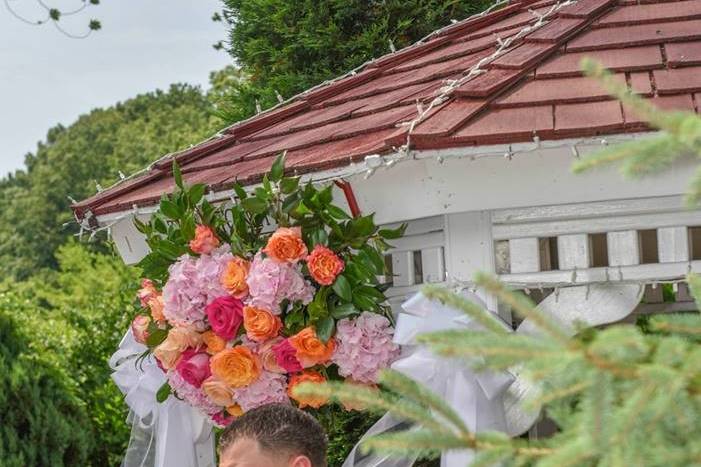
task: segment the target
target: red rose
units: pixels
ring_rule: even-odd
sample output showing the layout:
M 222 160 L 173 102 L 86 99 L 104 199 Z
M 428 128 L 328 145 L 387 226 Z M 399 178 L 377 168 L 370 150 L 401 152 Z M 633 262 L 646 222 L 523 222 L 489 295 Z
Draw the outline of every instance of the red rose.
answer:
M 204 352 L 200 352 L 196 349 L 190 348 L 183 353 L 176 367 L 176 370 L 185 381 L 198 388 L 202 385 L 203 381 L 207 379 L 211 374 L 209 361 L 210 359 L 208 354 Z
M 208 318 L 210 326 L 215 334 L 228 341 L 235 337 L 243 321 L 243 311 L 244 305 L 241 300 L 231 296 L 223 296 L 216 299 L 206 307 L 205 312 Z

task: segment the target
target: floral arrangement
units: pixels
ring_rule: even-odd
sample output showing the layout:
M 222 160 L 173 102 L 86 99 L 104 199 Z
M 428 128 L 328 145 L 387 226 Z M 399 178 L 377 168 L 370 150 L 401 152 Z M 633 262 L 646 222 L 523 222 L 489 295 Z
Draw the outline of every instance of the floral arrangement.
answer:
M 345 380 L 362 385 L 375 385 L 379 370 L 388 366 L 398 356 L 399 348 L 392 341 L 393 329 L 383 286 L 377 279 L 385 274 L 384 251 L 391 246 L 386 241 L 402 236 L 404 229 L 378 229 L 372 215 L 352 217 L 333 203 L 332 185 L 318 188 L 311 184 L 301 185 L 298 177 L 284 177 L 284 155 L 277 157 L 270 171 L 250 194 L 234 183 L 232 202 L 216 207 L 206 200 L 204 185 L 186 186 L 176 164 L 173 168 L 177 190 L 172 196 L 164 196 L 149 223 L 135 222 L 138 229 L 145 234 L 152 252 L 139 263 L 145 277 L 137 298 L 144 313 L 135 317 L 131 327 L 134 338 L 149 348 L 143 356 L 153 355 L 168 379 L 156 396 L 162 403 L 171 393 L 202 411 L 218 426 L 225 426 L 241 413 L 271 402 L 295 402 L 301 407 L 318 408 L 328 402 L 324 399 L 295 397 L 291 391 L 298 383 Z

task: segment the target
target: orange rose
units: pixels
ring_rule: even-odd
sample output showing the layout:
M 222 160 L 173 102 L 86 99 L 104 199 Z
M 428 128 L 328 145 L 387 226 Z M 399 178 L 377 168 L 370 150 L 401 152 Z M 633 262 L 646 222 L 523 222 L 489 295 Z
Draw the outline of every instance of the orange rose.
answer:
M 316 245 L 307 259 L 307 265 L 311 276 L 319 285 L 331 285 L 339 274 L 344 270 L 344 262 L 330 249 L 322 245 Z
M 202 390 L 213 403 L 225 407 L 230 406 L 234 404 L 234 396 L 232 388 L 230 387 L 224 382 L 214 377 L 208 377 L 202 384 Z
M 300 227 L 287 228 L 282 227 L 277 229 L 269 239 L 267 245 L 262 251 L 275 260 L 279 262 L 287 262 L 296 263 L 301 259 L 306 258 L 308 252 L 307 248 L 302 239 Z
M 308 327 L 288 339 L 293 348 L 296 350 L 298 359 L 304 368 L 307 368 L 319 364 L 323 364 L 330 360 L 332 354 L 335 349 L 335 343 L 332 338 L 325 344 L 319 340 L 313 327 Z
M 246 282 L 250 265 L 248 261 L 239 257 L 235 257 L 226 265 L 225 269 L 220 278 L 221 285 L 234 297 L 241 299 L 248 295 L 248 286 Z
M 195 237 L 189 243 L 190 248 L 194 253 L 201 254 L 207 254 L 219 246 L 220 242 L 213 230 L 209 226 L 203 225 L 198 225 L 196 228 Z
M 232 416 L 237 417 L 243 415 L 244 411 L 243 410 L 237 403 L 226 408 L 226 411 Z
M 156 321 L 165 321 L 166 319 L 163 312 L 164 308 L 164 300 L 162 294 L 158 293 L 153 297 L 149 300 L 147 304 L 151 312 L 152 318 Z
M 282 326 L 280 318 L 266 310 L 251 306 L 247 306 L 243 308 L 244 325 L 248 338 L 256 342 L 263 342 L 277 336 Z
M 226 341 L 220 337 L 216 335 L 213 331 L 209 330 L 202 334 L 202 341 L 206 346 L 206 350 L 211 356 L 225 349 L 226 345 Z
M 261 373 L 261 363 L 257 356 L 253 354 L 249 348 L 241 345 L 221 351 L 213 356 L 210 361 L 210 367 L 213 375 L 230 386 L 236 388 L 247 386 L 257 380 Z
M 189 348 L 196 348 L 200 346 L 202 341 L 202 336 L 192 329 L 184 327 L 175 327 L 170 329 L 165 340 L 154 349 L 154 354 L 164 368 L 169 370 L 175 367 L 182 353 Z
M 290 379 L 288 387 L 288 395 L 299 404 L 299 408 L 309 407 L 318 408 L 327 403 L 329 398 L 322 396 L 302 396 L 296 395 L 294 389 L 298 384 L 305 383 L 312 383 L 316 384 L 325 382 L 327 380 L 320 373 L 312 371 L 305 371 L 305 372 L 293 375 Z

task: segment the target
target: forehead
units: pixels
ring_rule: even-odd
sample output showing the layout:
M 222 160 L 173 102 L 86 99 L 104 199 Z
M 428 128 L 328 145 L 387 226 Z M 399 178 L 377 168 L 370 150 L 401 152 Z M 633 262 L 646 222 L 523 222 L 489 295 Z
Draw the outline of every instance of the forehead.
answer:
M 282 453 L 275 453 L 267 452 L 261 448 L 260 444 L 256 440 L 246 437 L 242 437 L 233 442 L 227 449 L 222 452 L 219 467 L 284 467 L 288 464 L 283 460 L 284 456 L 279 455 Z

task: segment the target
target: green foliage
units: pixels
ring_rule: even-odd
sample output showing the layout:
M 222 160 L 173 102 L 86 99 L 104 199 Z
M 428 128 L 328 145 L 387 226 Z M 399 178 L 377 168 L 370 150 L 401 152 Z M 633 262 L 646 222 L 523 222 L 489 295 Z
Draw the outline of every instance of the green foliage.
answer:
M 137 272 L 123 265 L 119 258 L 89 251 L 85 246 L 73 243 L 63 247 L 58 251 L 59 271 L 47 271 L 22 283 L 4 283 L 0 297 L 0 313 L 11 313 L 27 337 L 26 352 L 34 358 L 38 358 L 50 365 L 79 407 L 81 417 L 79 433 L 83 433 L 87 440 L 82 448 L 89 454 L 88 459 L 66 464 L 103 466 L 119 464 L 127 443 L 129 430 L 126 424 L 127 410 L 121 393 L 111 380 L 107 360 L 117 347 L 135 311 L 134 297 Z M 23 465 L 43 465 L 30 462 Z M 0 384 L 6 383 L 3 375 Z
M 235 84 L 228 96 L 227 103 L 221 103 L 221 115 L 231 123 L 255 114 L 257 100 L 265 109 L 278 102 L 276 92 L 287 98 L 324 81 L 349 71 L 367 61 L 390 52 L 390 41 L 398 48 L 409 45 L 437 29 L 450 23 L 451 19 L 460 20 L 474 13 L 484 10 L 491 2 L 487 0 L 458 1 L 451 0 L 225 0 L 224 16 L 230 24 L 229 52 L 249 78 Z
M 542 407 L 560 429 L 552 438 L 535 441 L 509 438 L 500 432 L 472 433 L 443 401 L 405 376 L 388 370 L 381 376 L 382 392 L 378 395 L 367 389 L 338 384 L 300 386 L 297 390 L 306 394 L 321 393 L 341 401 L 366 404 L 372 411 L 387 411 L 416 425 L 416 429 L 376 436 L 363 443 L 367 448 L 398 455 L 411 453 L 426 457 L 438 456 L 441 450 L 470 448 L 479 452 L 473 465 L 534 465 L 544 467 L 583 465 L 618 466 L 694 466 L 701 462 L 701 348 L 701 315 L 697 312 L 682 315 L 656 316 L 650 322 L 650 334 L 633 325 L 616 325 L 600 330 L 589 329 L 574 338 L 563 339 L 566 331 L 521 295 L 510 291 L 490 277 L 478 274 L 476 283 L 516 306 L 514 311 L 535 323 L 543 333 L 537 336 L 507 334 L 491 325 L 482 331 L 450 330 L 420 336 L 420 341 L 439 354 L 464 359 L 465 364 L 496 370 L 519 367 L 522 375 L 537 383 L 542 395 L 532 404 Z M 468 306 L 451 292 L 433 287 L 424 291 L 428 296 L 454 306 L 484 323 L 490 323 L 489 312 Z M 698 292 L 699 277 L 689 276 L 693 292 Z
M 96 183 L 106 187 L 118 179 L 119 172 L 130 173 L 137 171 L 164 154 L 186 147 L 210 134 L 217 119 L 210 114 L 212 108 L 200 89 L 185 85 L 174 85 L 166 92 L 158 91 L 138 96 L 109 108 L 93 110 L 68 127 L 59 125 L 49 130 L 45 141 L 40 143 L 36 151 L 25 157 L 26 170 L 19 171 L 0 182 L 0 263 L 4 274 L 24 279 L 43 267 L 56 268 L 57 262 L 53 252 L 76 231 L 75 227 L 60 227 L 71 220 L 69 195 L 78 200 L 95 194 Z
M 11 304 L 5 294 L 0 296 L 0 384 L 0 464 L 6 467 L 87 465 L 92 443 L 87 411 L 81 400 L 74 395 L 69 380 L 51 362 L 32 351 L 27 338 L 16 321 L 17 312 L 23 311 L 24 307 L 18 303 Z

